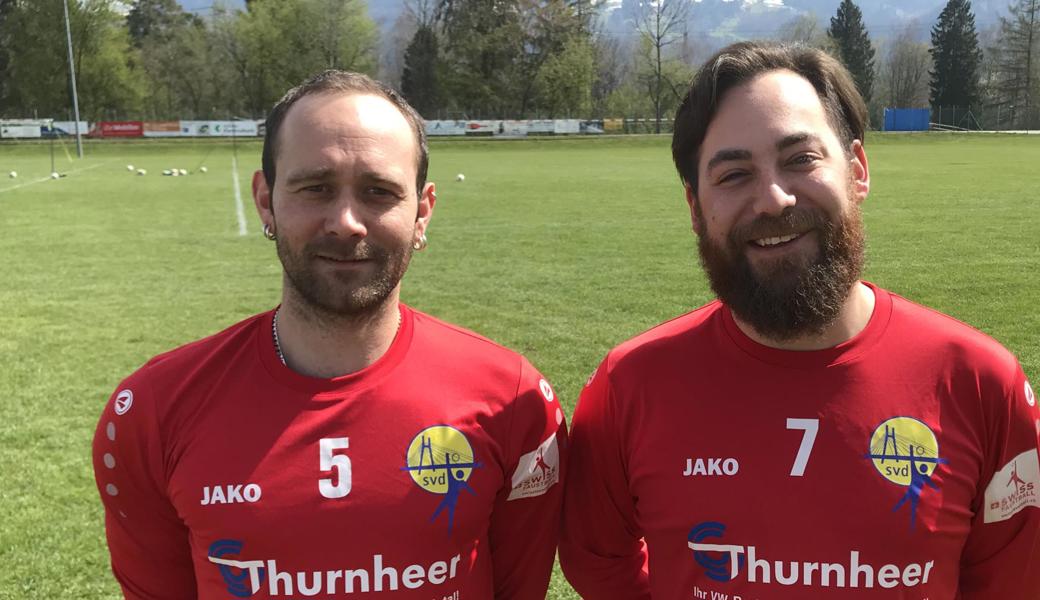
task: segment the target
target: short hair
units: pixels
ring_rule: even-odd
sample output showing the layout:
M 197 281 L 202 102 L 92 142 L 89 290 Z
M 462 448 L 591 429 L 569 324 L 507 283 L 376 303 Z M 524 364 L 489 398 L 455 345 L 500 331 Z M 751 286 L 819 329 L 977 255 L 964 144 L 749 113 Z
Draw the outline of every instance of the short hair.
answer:
M 309 95 L 328 93 L 359 94 L 373 95 L 386 99 L 398 109 L 408 122 L 414 134 L 418 151 L 416 188 L 420 196 L 428 174 L 428 148 L 424 122 L 422 118 L 400 94 L 385 84 L 360 73 L 329 69 L 319 74 L 286 92 L 271 110 L 265 122 L 265 134 L 262 155 L 262 169 L 267 186 L 273 190 L 276 177 L 275 156 L 278 150 L 278 137 L 282 123 L 291 107 L 299 100 Z
M 863 141 L 868 117 L 867 108 L 848 70 L 838 61 L 821 50 L 799 45 L 788 45 L 764 42 L 739 42 L 724 48 L 706 61 L 696 74 L 686 95 L 676 113 L 672 144 L 673 161 L 684 184 L 689 185 L 693 193 L 697 193 L 700 152 L 708 127 L 715 116 L 726 92 L 762 74 L 777 70 L 789 70 L 805 78 L 815 89 L 824 108 L 830 125 L 849 154 L 853 139 Z

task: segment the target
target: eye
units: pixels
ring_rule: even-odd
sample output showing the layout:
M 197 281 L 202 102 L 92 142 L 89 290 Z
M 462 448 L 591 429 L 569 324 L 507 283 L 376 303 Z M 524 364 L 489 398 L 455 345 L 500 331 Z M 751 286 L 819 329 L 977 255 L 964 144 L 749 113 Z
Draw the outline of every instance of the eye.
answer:
M 328 193 L 331 189 L 329 185 L 322 183 L 317 183 L 319 184 L 314 184 L 303 187 L 299 190 L 299 192 L 313 195 L 320 194 L 324 194 Z
M 798 165 L 813 165 L 820 157 L 813 153 L 802 153 L 796 155 L 789 160 L 789 164 Z
M 738 182 L 746 176 L 747 172 L 740 170 L 733 170 L 723 173 L 716 181 L 716 185 L 730 184 Z

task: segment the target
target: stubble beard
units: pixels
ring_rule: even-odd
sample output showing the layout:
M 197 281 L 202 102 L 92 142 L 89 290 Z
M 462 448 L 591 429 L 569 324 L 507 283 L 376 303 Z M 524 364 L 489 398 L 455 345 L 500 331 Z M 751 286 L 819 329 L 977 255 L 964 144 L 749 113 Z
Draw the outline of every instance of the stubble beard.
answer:
M 284 269 L 284 279 L 288 294 L 302 310 L 322 320 L 356 320 L 374 316 L 385 305 L 405 274 L 412 255 L 411 245 L 393 251 L 367 242 L 345 243 L 334 239 L 326 238 L 307 243 L 299 253 L 293 251 L 288 242 L 279 237 L 276 241 L 277 253 Z M 330 255 L 340 259 L 366 259 L 372 261 L 366 271 L 329 273 L 319 272 L 318 261 L 323 261 L 318 255 Z
M 701 263 L 716 295 L 740 320 L 768 339 L 783 342 L 806 336 L 819 335 L 835 322 L 862 272 L 865 256 L 865 241 L 861 210 L 853 203 L 847 213 L 834 222 L 821 209 L 789 207 L 778 217 L 760 217 L 746 226 L 732 230 L 723 244 L 717 243 L 704 233 L 699 236 L 698 244 Z M 775 231 L 810 225 L 817 235 L 817 251 L 815 256 L 807 259 L 801 256 L 776 260 L 753 267 L 747 256 L 747 241 L 751 232 L 764 229 Z

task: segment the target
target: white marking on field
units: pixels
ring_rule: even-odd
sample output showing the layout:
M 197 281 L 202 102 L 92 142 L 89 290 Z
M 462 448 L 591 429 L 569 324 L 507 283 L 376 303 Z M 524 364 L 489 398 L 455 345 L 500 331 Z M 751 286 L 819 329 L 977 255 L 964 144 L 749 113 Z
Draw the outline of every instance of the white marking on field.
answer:
M 0 193 L 2 193 L 35 184 L 51 180 L 51 176 L 47 176 L 38 179 L 22 183 L 5 188 L 0 189 Z M 72 170 L 67 172 L 66 175 L 70 175 L 74 173 L 90 170 L 102 166 L 107 163 L 98 163 L 93 165 Z
M 246 236 L 247 232 L 246 221 L 243 203 L 242 202 L 238 170 L 237 157 L 232 156 L 232 168 L 233 186 L 236 208 L 236 213 L 238 224 L 238 232 L 240 236 Z

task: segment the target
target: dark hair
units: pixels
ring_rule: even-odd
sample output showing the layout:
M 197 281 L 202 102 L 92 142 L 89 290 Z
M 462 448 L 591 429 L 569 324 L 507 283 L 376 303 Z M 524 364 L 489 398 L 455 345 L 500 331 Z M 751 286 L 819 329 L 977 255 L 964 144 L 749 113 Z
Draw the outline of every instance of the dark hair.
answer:
M 673 160 L 683 182 L 691 187 L 693 194 L 697 193 L 700 152 L 708 127 L 713 119 L 726 92 L 761 74 L 776 70 L 790 70 L 805 78 L 815 89 L 827 114 L 828 121 L 848 154 L 853 140 L 863 141 L 868 116 L 866 106 L 850 74 L 841 63 L 821 50 L 798 45 L 785 45 L 763 42 L 740 42 L 724 48 L 707 60 L 694 77 L 691 86 L 676 113 L 672 145 Z
M 265 135 L 262 153 L 262 168 L 265 180 L 269 188 L 273 189 L 276 175 L 275 160 L 279 130 L 290 108 L 299 100 L 308 95 L 325 93 L 367 94 L 384 98 L 393 104 L 402 114 L 408 122 L 414 134 L 418 150 L 417 177 L 416 181 L 417 193 L 421 194 L 426 181 L 428 169 L 428 148 L 423 119 L 407 102 L 400 94 L 385 84 L 363 74 L 337 70 L 326 70 L 288 91 L 271 110 L 265 122 Z

